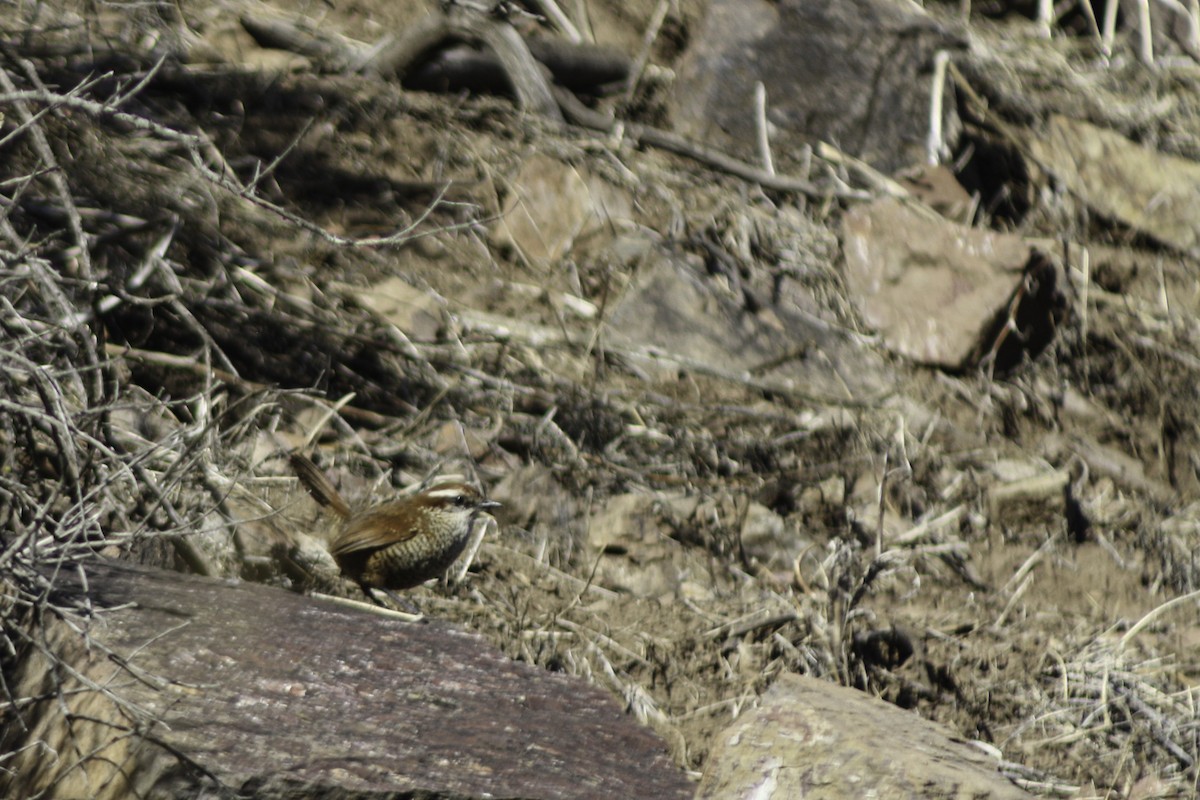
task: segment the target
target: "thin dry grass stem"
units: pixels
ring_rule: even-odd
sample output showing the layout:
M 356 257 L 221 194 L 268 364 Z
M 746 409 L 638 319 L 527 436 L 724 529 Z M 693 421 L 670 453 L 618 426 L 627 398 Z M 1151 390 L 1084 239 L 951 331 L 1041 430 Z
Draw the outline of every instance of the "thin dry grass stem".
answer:
M 599 646 L 606 648 L 640 666 L 649 668 L 653 666 L 646 658 L 634 652 L 610 637 L 592 628 L 587 628 L 563 617 L 555 617 L 553 624 L 584 638 Z
M 493 517 L 487 515 L 477 524 L 459 561 L 453 572 L 448 576 L 448 580 L 453 583 L 460 583 L 464 581 L 475 559 L 481 545 L 488 531 L 494 532 L 498 530 L 498 524 Z
M 633 63 L 630 69 L 623 100 L 624 104 L 629 104 L 635 96 L 639 85 L 645 73 L 653 47 L 669 12 L 676 0 L 659 0 L 643 34 L 641 47 L 633 59 Z
M 485 543 L 480 550 L 494 558 L 512 559 L 535 573 L 544 573 L 552 580 L 570 586 L 573 592 L 592 594 L 605 599 L 616 599 L 620 594 L 568 573 L 516 549 L 498 544 Z
M 876 519 L 874 543 L 874 557 L 879 558 L 883 552 L 883 534 L 886 505 L 886 492 L 889 475 L 889 466 L 890 453 L 885 451 L 883 455 L 883 461 L 881 466 L 879 479 L 877 483 L 875 504 L 876 508 Z
M 1056 545 L 1059 539 L 1059 533 L 1054 533 L 1045 540 L 1021 565 L 1000 590 L 1006 592 L 1013 591 L 1013 587 L 1023 583 L 1028 575 L 1047 555 Z
M 792 622 L 800 620 L 802 616 L 795 610 L 790 609 L 777 612 L 763 611 L 753 613 L 738 620 L 728 621 L 704 634 L 713 638 L 723 638 L 730 642 L 739 639 L 747 634 L 765 630 L 773 630 Z
M 333 417 L 339 414 L 355 397 L 355 393 L 349 393 L 344 395 L 332 404 L 323 405 L 321 416 L 314 421 L 298 448 L 302 451 L 307 451 Z
M 259 185 L 273 174 L 284 161 L 301 143 L 316 124 L 316 117 L 306 121 L 305 125 L 293 136 L 291 141 L 264 167 L 260 160 L 255 163 L 253 173 L 245 187 L 245 191 L 252 193 L 257 191 Z
M 1026 592 L 1034 580 L 1034 575 L 1027 575 L 1021 581 L 1016 588 L 1011 594 L 1001 612 L 992 624 L 992 629 L 998 631 L 1004 627 L 1009 615 Z
M 1139 619 L 1120 639 L 1117 646 L 1118 652 L 1126 649 L 1134 638 L 1161 616 L 1181 606 L 1200 600 L 1200 589 L 1174 598 L 1159 605 Z
M 1025 731 L 1026 746 L 1109 754 L 1103 765 L 1115 777 L 1134 765 L 1133 752 L 1142 748 L 1157 748 L 1178 766 L 1178 775 L 1161 777 L 1177 781 L 1195 771 L 1200 727 L 1189 693 L 1163 691 L 1170 669 L 1162 659 L 1151 658 L 1137 663 L 1124 655 L 1125 646 L 1106 637 L 1094 641 L 1069 658 L 1057 656 L 1044 673 L 1053 691 L 1041 700 L 1041 712 L 1032 714 L 1014 733 Z M 1114 740 L 1121 744 L 1113 757 L 1110 744 Z M 1031 728 L 1043 735 L 1038 739 L 1027 736 Z
M 585 639 L 582 643 L 599 668 L 599 674 L 612 689 L 625 698 L 628 710 L 643 724 L 649 725 L 670 741 L 680 760 L 685 757 L 687 744 L 683 735 L 668 716 L 660 710 L 652 697 L 637 683 L 616 670 L 604 653 L 597 645 Z
M 851 653 L 851 625 L 858 619 L 869 619 L 872 613 L 860 604 L 884 577 L 909 565 L 912 554 L 904 551 L 888 550 L 866 561 L 861 551 L 846 542 L 839 542 L 832 550 L 821 566 L 826 597 L 824 619 L 810 620 L 818 629 L 823 629 L 839 681 L 847 685 L 865 685 L 865 678 L 857 674 L 861 667 Z

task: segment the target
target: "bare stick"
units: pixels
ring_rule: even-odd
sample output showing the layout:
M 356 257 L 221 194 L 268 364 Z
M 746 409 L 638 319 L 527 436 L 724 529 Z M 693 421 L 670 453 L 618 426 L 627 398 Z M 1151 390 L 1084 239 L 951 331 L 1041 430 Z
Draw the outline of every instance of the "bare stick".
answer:
M 929 119 L 930 131 L 927 143 L 927 164 L 936 165 L 940 163 L 941 154 L 944 148 L 943 135 L 943 101 L 945 80 L 949 58 L 949 51 L 940 49 L 935 56 L 933 76 L 931 83 L 930 112 Z
M 763 168 L 769 175 L 776 175 L 771 154 L 769 140 L 768 123 L 766 117 L 766 93 L 765 86 L 760 80 L 755 83 L 755 94 L 754 98 L 758 148 Z
M 879 191 L 897 197 L 910 197 L 910 192 L 894 180 L 875 169 L 868 164 L 839 150 L 828 142 L 819 142 L 816 151 L 817 156 L 833 164 L 847 167 L 869 182 Z
M 959 525 L 967 510 L 965 505 L 961 504 L 954 508 L 934 518 L 924 520 L 902 534 L 891 538 L 890 544 L 897 546 L 902 545 L 914 545 L 920 540 L 938 533 L 943 529 L 951 529 L 955 526 Z
M 1118 4 L 1115 0 L 1111 0 L 1106 4 L 1101 33 L 1101 40 L 1102 52 L 1106 58 L 1110 58 L 1112 54 L 1115 35 L 1116 19 Z
M 1097 19 L 1095 15 L 1091 0 L 1078 0 L 1079 6 L 1087 19 L 1092 35 L 1096 38 L 1098 46 L 1102 53 L 1104 50 L 1104 44 L 1103 40 Z
M 561 31 L 565 38 L 574 43 L 581 43 L 583 38 L 579 31 L 571 21 L 558 6 L 555 0 L 534 0 L 534 5 Z
M 631 101 L 640 82 L 649 60 L 650 52 L 657 38 L 671 5 L 671 0 L 660 0 L 643 36 L 642 46 L 637 55 L 630 71 L 623 100 L 626 104 Z
M 393 619 L 406 622 L 418 622 L 424 619 L 423 614 L 412 614 L 348 598 L 313 592 L 310 597 L 337 605 L 345 608 L 352 609 L 389 619 Z
M 1150 0 L 1138 0 L 1138 8 L 1139 20 L 1138 24 L 1139 34 L 1139 58 L 1145 65 L 1152 65 L 1154 61 L 1152 35 L 1150 9 Z
M 456 37 L 479 42 L 498 58 L 512 86 L 519 107 L 554 121 L 562 121 L 562 116 L 538 64 L 518 32 L 510 25 L 469 10 L 453 7 L 446 13 L 432 12 L 410 29 L 398 40 L 381 49 L 374 58 L 365 63 L 364 68 L 377 74 L 402 76 L 425 54 L 447 39 Z
M 1200 51 L 1200 0 L 1187 0 L 1188 26 L 1188 42 L 1191 47 Z
M 1054 17 L 1054 13 L 1053 0 L 1038 0 L 1038 12 L 1036 21 L 1039 33 L 1044 38 L 1049 39 L 1052 35 L 1052 25 Z

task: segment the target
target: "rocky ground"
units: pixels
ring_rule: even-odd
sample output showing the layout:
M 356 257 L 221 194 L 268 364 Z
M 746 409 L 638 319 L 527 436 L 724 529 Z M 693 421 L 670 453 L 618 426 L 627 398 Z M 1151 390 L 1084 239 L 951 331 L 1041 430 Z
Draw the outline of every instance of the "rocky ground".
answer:
M 1190 796 L 1196 789 L 1197 735 L 1197 441 L 1200 75 L 1188 29 L 1156 5 L 1148 55 L 1134 14 L 1120 14 L 1111 46 L 1079 5 L 1044 27 L 1022 3 L 904 3 L 563 3 L 584 41 L 601 42 L 625 79 L 592 82 L 542 108 L 535 94 L 471 91 L 419 59 L 401 82 L 378 62 L 434 6 L 415 1 L 293 8 L 233 1 L 124 9 L 65 2 L 23 7 L 0 23 L 0 319 L 7 344 L 0 355 L 0 567 L 6 578 L 6 675 L 26 652 L 48 591 L 39 569 L 96 554 L 302 591 L 348 594 L 322 544 L 328 523 L 294 482 L 285 453 L 305 447 L 354 503 L 370 503 L 439 471 L 468 474 L 504 505 L 465 575 L 409 593 L 425 615 L 480 633 L 510 657 L 599 685 L 663 738 L 680 769 L 705 774 L 717 736 L 789 672 L 825 679 L 875 695 L 994 748 L 1004 773 L 1034 793 L 1084 797 Z M 756 145 L 753 81 L 763 81 L 773 173 Z M 564 28 L 517 10 L 503 25 L 561 38 Z M 930 86 L 943 99 L 941 139 L 929 140 Z

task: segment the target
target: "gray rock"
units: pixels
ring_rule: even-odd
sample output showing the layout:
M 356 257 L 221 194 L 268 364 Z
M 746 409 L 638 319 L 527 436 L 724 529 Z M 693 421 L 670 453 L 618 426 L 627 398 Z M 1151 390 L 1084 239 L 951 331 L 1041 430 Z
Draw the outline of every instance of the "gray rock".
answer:
M 949 729 L 858 691 L 808 677 L 788 674 L 781 677 L 763 697 L 759 708 L 744 715 L 718 736 L 697 795 L 697 800 L 772 799 L 840 800 L 853 797 L 870 797 L 882 800 L 905 798 L 967 798 L 999 800 L 1019 800 L 1032 797 L 999 774 L 995 762 L 981 750 L 956 737 Z
M 698 369 L 782 391 L 803 391 L 827 397 L 865 397 L 878 394 L 891 384 L 892 377 L 878 356 L 863 349 L 831 327 L 781 305 L 752 310 L 732 292 L 719 290 L 714 281 L 706 280 L 687 258 L 655 253 L 648 256 L 637 277 L 615 305 L 609 324 L 610 341 L 636 348 L 651 348 L 685 368 Z
M 755 81 L 763 81 L 768 96 L 768 119 L 775 129 L 772 143 L 776 163 L 786 169 L 806 142 L 826 141 L 888 173 L 923 160 L 928 126 L 930 86 L 933 58 L 938 49 L 962 49 L 964 41 L 932 19 L 915 4 L 881 0 L 785 0 L 776 4 L 760 0 L 713 0 L 705 22 L 681 64 L 672 96 L 672 118 L 679 132 L 747 158 L 755 157 L 755 126 L 752 102 Z M 958 129 L 952 103 L 945 103 L 946 132 Z
M 890 198 L 852 209 L 843 219 L 847 284 L 867 322 L 881 332 L 889 349 L 916 361 L 951 367 L 965 365 L 994 316 L 1008 307 L 1030 256 L 1030 246 L 1018 236 L 959 225 Z
M 660 740 L 623 714 L 611 696 L 578 680 L 512 661 L 475 636 L 439 623 L 408 623 L 259 585 L 224 582 L 115 563 L 88 565 L 86 596 L 96 613 L 73 623 L 87 628 L 87 642 L 70 625 L 47 614 L 44 645 L 23 658 L 7 686 L 16 696 L 46 698 L 22 707 L 0 741 L 0 752 L 13 754 L 0 773 L 0 796 L 45 798 L 306 797 L 539 798 L 688 797 L 692 787 L 671 763 Z M 73 570 L 58 578 L 65 595 L 78 598 L 84 593 Z

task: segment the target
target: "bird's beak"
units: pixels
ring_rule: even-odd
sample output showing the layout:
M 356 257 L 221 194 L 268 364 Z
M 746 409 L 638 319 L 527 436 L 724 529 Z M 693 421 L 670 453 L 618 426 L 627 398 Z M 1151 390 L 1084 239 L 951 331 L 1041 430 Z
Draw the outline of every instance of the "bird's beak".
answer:
M 492 500 L 484 500 L 477 505 L 481 509 L 488 509 L 500 507 L 502 505 L 500 502 Z

